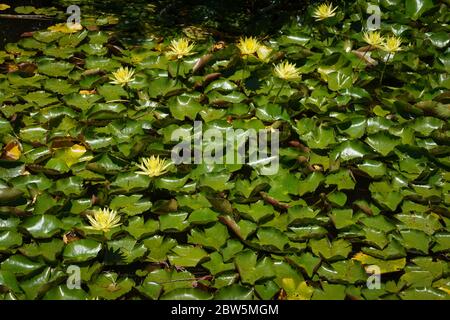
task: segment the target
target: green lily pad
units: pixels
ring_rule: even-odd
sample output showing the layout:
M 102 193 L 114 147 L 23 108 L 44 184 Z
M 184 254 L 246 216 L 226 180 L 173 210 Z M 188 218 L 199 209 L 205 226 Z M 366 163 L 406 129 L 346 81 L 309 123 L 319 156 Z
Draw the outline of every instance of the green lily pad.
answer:
M 21 226 L 26 229 L 34 238 L 50 238 L 61 230 L 62 226 L 61 221 L 57 217 L 50 215 L 39 215 L 32 217 L 28 218 Z
M 207 300 L 212 299 L 212 295 L 209 293 L 199 289 L 195 288 L 189 288 L 185 289 L 181 288 L 180 289 L 176 289 L 166 294 L 161 297 L 161 300 Z
M 179 245 L 171 249 L 173 254 L 168 256 L 170 263 L 177 266 L 190 267 L 194 267 L 200 262 L 208 257 L 208 253 L 199 247 L 190 246 L 186 245 Z
M 270 258 L 266 257 L 263 258 L 258 261 L 257 254 L 250 250 L 245 250 L 235 257 L 235 263 L 241 277 L 243 283 L 254 285 L 256 281 L 263 279 L 270 278 L 274 276 L 274 272 Z
M 321 259 L 308 252 L 305 253 L 299 256 L 290 256 L 288 259 L 307 272 L 308 276 L 311 277 L 319 265 L 321 261 Z
M 120 195 L 113 198 L 109 206 L 111 209 L 128 214 L 128 215 L 133 216 L 141 213 L 150 209 L 152 204 L 149 200 L 141 199 L 142 195 L 134 195 L 128 196 Z
M 273 246 L 279 250 L 282 251 L 285 247 L 289 240 L 287 236 L 279 230 L 273 227 L 265 227 L 257 229 L 257 233 L 258 243 L 263 246 Z
M 143 243 L 137 243 L 137 241 L 131 237 L 126 237 L 118 240 L 108 241 L 107 245 L 109 250 L 112 254 L 120 256 L 120 261 L 116 264 L 129 264 L 140 258 L 142 258 L 147 251 L 147 249 Z
M 327 260 L 342 259 L 346 258 L 351 251 L 351 245 L 348 241 L 341 239 L 334 241 L 330 242 L 326 237 L 325 239 L 315 240 L 310 240 L 310 246 L 313 252 L 316 256 L 320 256 Z
M 212 248 L 218 250 L 225 244 L 229 236 L 226 226 L 220 223 L 217 223 L 212 226 L 208 228 L 206 228 L 202 231 L 198 229 L 192 229 L 191 233 L 188 237 L 188 242 L 193 244 L 200 245 L 207 248 Z
M 70 289 L 65 285 L 61 285 L 57 287 L 55 287 L 50 290 L 44 295 L 43 300 L 86 300 L 88 296 L 86 292 L 82 289 Z
M 20 233 L 13 231 L 0 231 L 0 251 L 5 251 L 10 248 L 16 247 L 21 245 L 23 240 L 22 241 L 22 236 Z
M 366 142 L 369 146 L 370 146 L 376 151 L 380 153 L 384 156 L 386 156 L 392 151 L 393 151 L 396 146 L 400 144 L 400 141 L 395 137 L 383 132 L 379 132 L 375 134 L 367 137 Z
M 52 262 L 56 261 L 58 255 L 62 252 L 64 245 L 63 241 L 58 239 L 52 239 L 51 241 L 47 242 L 31 243 L 24 246 L 20 248 L 20 252 L 24 255 L 31 258 L 41 256 L 45 259 Z
M 118 278 L 118 275 L 115 273 L 103 273 L 92 283 L 88 284 L 89 288 L 89 294 L 93 297 L 100 297 L 109 300 L 113 300 L 118 298 L 129 292 L 133 287 L 135 283 L 132 279 L 128 278 Z
M 202 107 L 200 103 L 196 101 L 195 97 L 185 94 L 173 97 L 168 100 L 168 105 L 171 113 L 175 119 L 182 120 L 186 117 L 192 120 L 194 120 L 198 112 L 202 110 Z
M 171 249 L 177 245 L 177 241 L 169 237 L 165 238 L 165 237 L 160 235 L 156 235 L 143 241 L 145 247 L 149 249 L 149 254 L 147 258 L 149 261 L 156 262 L 161 262 L 167 260 L 167 255 Z
M 159 219 L 160 221 L 160 227 L 161 231 L 168 231 L 179 232 L 183 231 L 187 228 L 189 227 L 189 223 L 186 219 L 189 213 L 185 213 L 181 212 L 182 213 L 170 213 L 165 215 L 161 215 Z
M 328 85 L 329 89 L 333 91 L 337 91 L 351 88 L 352 86 L 353 81 L 351 76 L 345 73 L 340 71 L 335 71 L 337 72 L 333 72 L 328 75 Z
M 8 271 L 12 273 L 16 276 L 25 276 L 33 273 L 44 268 L 45 265 L 43 263 L 34 261 L 24 256 L 16 254 L 11 256 L 5 260 L 0 264 L 0 269 L 3 271 Z
M 253 300 L 253 290 L 251 289 L 238 284 L 232 284 L 232 285 L 224 287 L 217 291 L 217 292 L 214 297 L 215 300 Z
M 69 263 L 72 262 L 81 262 L 88 261 L 96 257 L 102 248 L 102 244 L 93 240 L 87 239 L 81 239 L 83 240 L 78 240 L 70 243 L 64 248 L 63 255 L 65 261 Z
M 46 75 L 54 77 L 67 77 L 74 67 L 75 66 L 69 63 L 60 61 L 46 60 L 39 64 L 38 65 L 38 71 L 43 74 Z
M 159 223 L 157 220 L 149 219 L 145 222 L 143 217 L 133 217 L 128 220 L 128 226 L 124 227 L 125 230 L 136 239 L 139 239 L 146 236 L 151 235 L 155 233 L 159 230 Z

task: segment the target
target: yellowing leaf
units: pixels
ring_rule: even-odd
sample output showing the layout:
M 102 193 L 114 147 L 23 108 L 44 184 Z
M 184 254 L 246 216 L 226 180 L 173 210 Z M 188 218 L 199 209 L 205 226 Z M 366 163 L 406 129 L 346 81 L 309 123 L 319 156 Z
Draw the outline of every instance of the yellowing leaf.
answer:
M 293 278 L 283 278 L 282 281 L 283 288 L 287 291 L 291 291 L 295 290 L 295 283 Z
M 21 153 L 20 149 L 18 145 L 15 145 L 11 150 L 7 151 L 7 155 L 15 160 L 18 160 L 20 157 Z
M 76 144 L 71 147 L 72 148 L 67 148 L 65 154 L 65 161 L 68 167 L 70 167 L 77 162 L 80 157 L 86 152 L 86 148 L 85 147 L 81 145 Z
M 75 156 L 78 158 L 82 156 L 86 151 L 85 147 L 81 145 L 75 144 L 70 148 L 70 152 Z
M 92 90 L 80 90 L 79 93 L 83 95 L 91 95 L 96 93 L 96 90 L 94 89 Z
M 5 146 L 2 158 L 3 158 L 7 160 L 12 160 L 14 161 L 19 159 L 21 155 L 21 151 L 20 146 L 17 142 L 14 141 L 9 143 Z
M 68 25 L 67 23 L 61 23 L 53 26 L 48 27 L 48 30 L 55 32 L 70 33 L 74 33 L 79 31 L 83 29 L 82 25 L 80 24 L 72 24 Z
M 365 266 L 366 271 L 369 271 L 368 268 L 369 265 L 374 265 L 380 268 L 380 274 L 386 273 L 393 272 L 401 270 L 405 267 L 406 263 L 406 259 L 405 258 L 390 260 L 386 260 L 378 259 L 366 254 L 359 252 L 351 259 L 359 261 Z
M 450 295 L 450 289 L 445 287 L 439 287 L 438 289 L 443 291 Z
M 6 4 L 0 4 L 0 11 L 6 10 L 6 9 L 10 8 L 10 6 Z
M 296 286 L 293 278 L 283 278 L 282 281 L 282 286 L 286 293 L 286 296 L 287 300 L 310 300 L 311 297 L 314 291 L 314 289 L 308 285 L 305 281 L 301 282 Z

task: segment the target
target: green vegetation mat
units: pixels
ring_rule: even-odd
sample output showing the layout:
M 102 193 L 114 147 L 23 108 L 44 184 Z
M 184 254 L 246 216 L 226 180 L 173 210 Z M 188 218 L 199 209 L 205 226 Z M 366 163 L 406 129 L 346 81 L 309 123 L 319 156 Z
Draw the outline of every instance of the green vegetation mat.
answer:
M 449 0 L 383 0 L 371 2 L 381 10 L 381 23 L 378 31 L 366 32 L 368 1 L 348 2 L 336 2 L 327 8 L 315 3 L 284 19 L 278 31 L 245 38 L 234 29 L 217 31 L 223 24 L 212 25 L 207 18 L 177 29 L 169 36 L 150 25 L 136 42 L 123 41 L 123 16 L 110 14 L 81 16 L 81 24 L 70 30 L 63 21 L 47 29 L 24 34 L 19 41 L 7 43 L 0 52 L 0 299 L 450 299 L 450 156 L 450 99 Z M 261 166 L 244 163 L 171 163 L 171 151 L 180 142 L 171 138 L 176 133 L 185 138 L 193 135 L 194 121 L 200 121 L 204 131 L 250 130 L 279 133 L 279 168 L 275 173 L 263 175 Z M 1 4 L 1 12 L 67 17 L 59 8 L 11 8 Z M 155 7 L 147 3 L 138 22 L 155 13 Z M 216 150 L 223 149 L 223 141 L 211 140 L 204 144 Z M 259 8 L 264 23 L 252 25 L 254 30 L 271 22 Z

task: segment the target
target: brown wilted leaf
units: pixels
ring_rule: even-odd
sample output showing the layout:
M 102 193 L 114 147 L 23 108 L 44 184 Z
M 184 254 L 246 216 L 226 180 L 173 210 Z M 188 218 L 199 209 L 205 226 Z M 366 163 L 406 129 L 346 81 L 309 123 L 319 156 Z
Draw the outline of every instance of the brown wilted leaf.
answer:
M 36 70 L 37 70 L 37 65 L 33 63 L 21 63 L 18 65 L 18 69 L 22 72 L 27 74 L 31 76 L 32 75 L 34 75 Z
M 366 51 L 352 50 L 353 53 L 360 59 L 366 63 L 370 66 L 374 66 L 378 65 L 378 61 L 375 60 L 368 55 L 370 54 L 367 54 L 367 49 Z
M 19 142 L 13 140 L 6 144 L 6 145 L 3 150 L 1 158 L 7 160 L 15 161 L 19 159 L 21 155 L 21 146 Z

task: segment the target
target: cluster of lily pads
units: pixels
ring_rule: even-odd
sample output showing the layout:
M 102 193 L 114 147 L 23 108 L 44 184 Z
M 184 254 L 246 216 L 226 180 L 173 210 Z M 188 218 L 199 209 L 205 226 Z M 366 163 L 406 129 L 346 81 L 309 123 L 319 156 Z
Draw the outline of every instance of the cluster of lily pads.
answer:
M 450 299 L 449 129 L 450 49 L 448 4 L 430 0 L 408 1 L 380 1 L 382 20 L 380 31 L 363 30 L 367 1 L 337 6 L 330 3 L 313 6 L 271 38 L 243 37 L 234 42 L 186 39 L 148 39 L 138 46 L 123 46 L 111 30 L 62 24 L 26 35 L 16 43 L 8 43 L 0 54 L 0 148 L 0 299 Z M 202 120 L 204 129 L 280 130 L 280 168 L 276 174 L 261 176 L 256 168 L 243 164 L 174 164 L 169 160 L 173 148 L 172 133 L 177 129 L 192 137 L 194 120 Z M 381 282 L 367 283 L 375 270 Z M 77 275 L 79 270 L 79 286 L 73 286 Z

